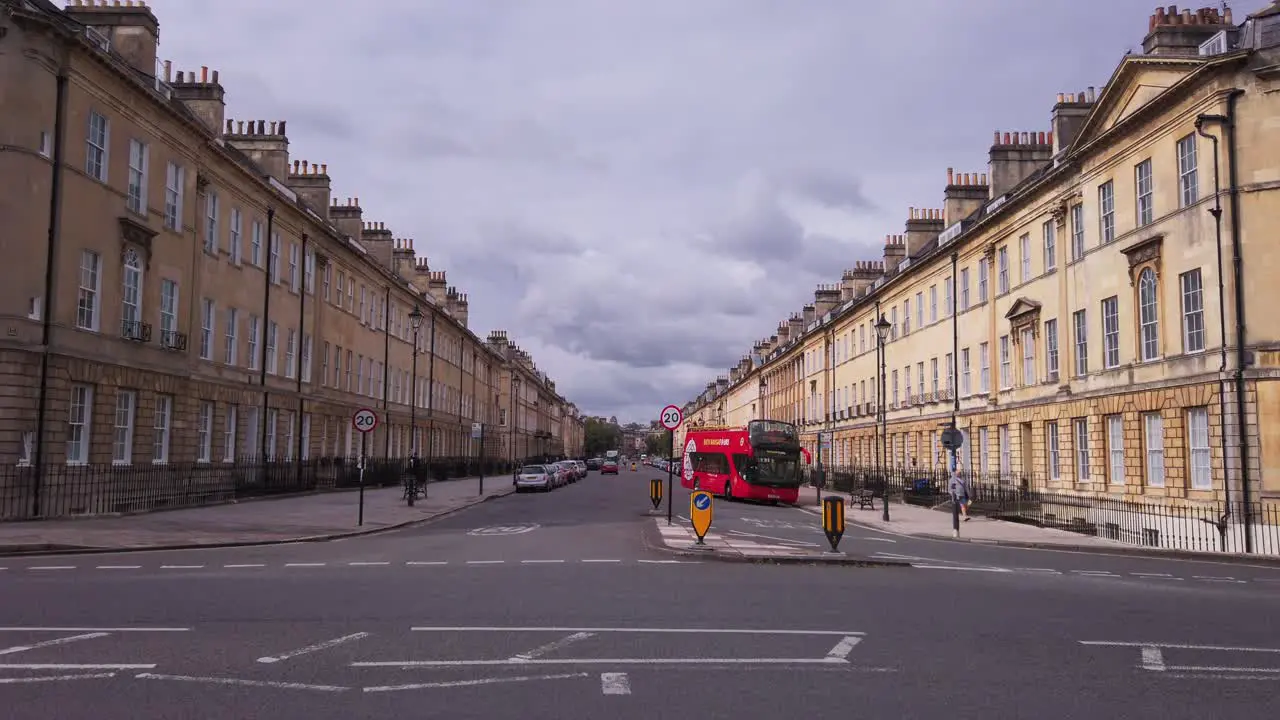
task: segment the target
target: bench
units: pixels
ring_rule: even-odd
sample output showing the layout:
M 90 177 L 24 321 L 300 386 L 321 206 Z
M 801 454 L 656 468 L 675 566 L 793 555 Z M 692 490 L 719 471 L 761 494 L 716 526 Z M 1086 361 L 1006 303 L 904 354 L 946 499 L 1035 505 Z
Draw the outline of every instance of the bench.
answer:
M 849 500 L 850 508 L 856 500 L 860 509 L 866 509 L 875 510 L 874 501 L 877 495 L 874 489 L 868 488 L 863 488 L 852 491 Z

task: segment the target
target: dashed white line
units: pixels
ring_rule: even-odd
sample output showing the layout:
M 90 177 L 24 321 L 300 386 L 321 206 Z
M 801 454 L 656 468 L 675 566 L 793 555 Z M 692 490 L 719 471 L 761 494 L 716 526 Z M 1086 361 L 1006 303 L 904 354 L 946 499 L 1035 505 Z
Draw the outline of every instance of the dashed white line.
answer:
M 104 570 L 116 570 L 139 569 L 143 566 L 139 565 L 100 565 L 95 567 L 95 569 Z
M 357 561 L 348 563 L 349 566 L 386 566 L 390 564 L 389 561 Z
M 1131 572 L 1130 574 L 1138 577 L 1157 578 L 1172 578 L 1173 576 L 1169 573 L 1140 572 Z
M 28 570 L 39 571 L 74 570 L 77 566 L 32 566 L 27 568 Z
M 1193 576 L 1193 579 L 1208 582 L 1219 582 L 1242 583 L 1246 581 L 1238 580 L 1232 577 L 1206 576 Z
M 75 680 L 113 678 L 117 674 L 114 672 L 106 672 L 102 673 L 94 673 L 71 675 L 41 676 L 33 677 L 0 678 L 0 684 L 9 684 Z
M 1070 572 L 1084 576 L 1107 577 L 1119 577 L 1110 571 L 1088 570 L 1073 570 Z
M 520 564 L 560 564 L 566 561 L 562 559 L 558 560 L 553 560 L 536 559 L 534 560 L 522 560 Z
M 304 563 L 285 563 L 284 567 L 322 567 L 327 565 L 323 562 L 306 562 Z
M 51 670 L 114 670 L 137 669 L 154 669 L 157 664 L 65 664 L 39 663 L 41 664 L 0 664 L 0 669 Z
M 622 561 L 619 559 L 584 559 L 580 562 L 587 563 L 619 563 Z
M 549 680 L 588 677 L 588 672 L 571 673 L 531 676 L 498 677 L 468 680 L 422 683 L 393 686 L 376 686 L 363 688 L 363 692 L 385 692 L 420 689 L 460 687 L 516 682 L 523 682 L 539 680 Z
M 228 569 L 247 568 L 257 568 L 266 567 L 266 564 L 226 564 L 222 567 Z
M 642 559 L 637 561 L 640 563 L 649 564 L 681 564 L 681 561 L 675 560 L 650 560 Z
M 135 677 L 142 679 L 182 681 L 212 684 L 249 686 L 288 689 L 314 690 L 328 692 L 338 692 L 350 689 L 342 686 L 316 685 L 298 683 L 252 680 L 245 679 L 171 675 L 148 673 L 138 673 Z
M 625 673 L 601 673 L 601 679 L 602 693 L 605 695 L 631 695 L 631 690 L 628 675 Z
M 975 567 L 953 566 L 933 565 L 913 563 L 912 567 L 920 569 L 943 570 L 973 571 L 982 572 L 1008 573 L 1013 571 L 1006 568 L 988 567 Z
M 201 569 L 205 567 L 204 565 L 161 565 L 159 569 Z M 233 567 L 231 566 L 224 566 L 227 567 Z
M 104 637 L 109 634 L 105 632 L 93 632 L 89 633 L 43 641 L 29 645 L 14 646 L 6 649 L 0 650 L 0 655 L 9 655 L 36 649 L 61 645 L 79 641 Z
M 409 561 L 405 563 L 408 566 L 436 566 L 447 565 L 449 561 Z
M 465 563 L 471 565 L 481 565 L 498 564 L 502 564 L 506 562 L 503 560 L 472 560 Z
M 1048 568 L 1016 568 L 1015 571 L 1020 572 L 1051 574 L 1062 574 L 1060 570 Z
M 352 641 L 362 639 L 369 636 L 369 632 L 357 632 L 280 654 L 258 658 L 257 663 L 270 664 L 326 649 Z

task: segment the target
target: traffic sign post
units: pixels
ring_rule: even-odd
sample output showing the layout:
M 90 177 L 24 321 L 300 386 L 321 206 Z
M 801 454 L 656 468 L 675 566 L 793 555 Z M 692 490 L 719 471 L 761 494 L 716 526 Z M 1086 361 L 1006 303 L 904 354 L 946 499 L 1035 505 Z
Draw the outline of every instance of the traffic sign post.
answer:
M 359 496 L 358 525 L 363 526 L 364 501 L 366 454 L 368 435 L 376 429 L 379 421 L 376 413 L 373 409 L 363 408 L 352 414 L 352 425 L 355 430 L 361 433 L 361 439 L 359 463 Z
M 672 523 L 673 511 L 672 501 L 673 483 L 673 465 L 675 458 L 675 432 L 682 424 L 684 419 L 682 410 L 677 405 L 668 405 L 660 412 L 660 423 L 669 433 L 669 445 L 667 475 L 667 522 L 669 527 Z
M 959 473 L 958 458 L 958 451 L 964 444 L 964 434 L 952 423 L 941 432 L 940 444 L 950 452 L 952 477 Z M 953 536 L 958 538 L 960 526 L 960 508 L 958 499 L 950 490 L 951 481 L 949 477 L 948 482 L 948 491 L 952 496 L 952 514 Z
M 479 461 L 479 486 L 478 495 L 484 496 L 484 478 L 483 455 L 484 429 L 483 423 L 472 423 L 471 436 L 473 440 L 479 440 L 477 454 Z
M 704 538 L 711 526 L 713 515 L 713 498 L 709 492 L 702 490 L 696 490 L 691 494 L 690 503 L 690 517 L 693 530 L 698 540 L 694 547 L 698 549 L 706 549 Z
M 655 513 L 658 509 L 663 499 L 663 487 L 661 478 L 651 478 L 650 485 L 650 499 Z
M 839 554 L 838 547 L 845 529 L 844 499 L 836 495 L 828 495 L 823 500 L 822 524 L 824 532 L 831 546 L 830 554 Z

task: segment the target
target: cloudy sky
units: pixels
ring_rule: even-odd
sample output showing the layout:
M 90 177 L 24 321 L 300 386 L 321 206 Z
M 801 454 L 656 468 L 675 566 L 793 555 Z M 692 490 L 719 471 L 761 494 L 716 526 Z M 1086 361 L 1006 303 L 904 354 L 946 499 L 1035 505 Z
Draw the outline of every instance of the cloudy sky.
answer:
M 472 330 L 506 329 L 584 412 L 647 421 L 667 402 L 686 402 L 807 301 L 818 283 L 835 281 L 855 260 L 880 258 L 883 235 L 902 232 L 908 206 L 940 207 L 946 167 L 980 173 L 993 130 L 1046 130 L 1055 93 L 1102 86 L 1127 49 L 1140 47 L 1155 0 L 476 0 L 372 0 L 357 4 L 318 0 L 151 0 L 161 23 L 161 55 L 179 69 L 217 68 L 227 92 L 229 119 L 287 119 L 293 158 L 328 163 L 336 197 L 359 196 L 367 219 L 385 222 L 470 296 Z M 1235 3 L 1238 19 L 1265 3 Z

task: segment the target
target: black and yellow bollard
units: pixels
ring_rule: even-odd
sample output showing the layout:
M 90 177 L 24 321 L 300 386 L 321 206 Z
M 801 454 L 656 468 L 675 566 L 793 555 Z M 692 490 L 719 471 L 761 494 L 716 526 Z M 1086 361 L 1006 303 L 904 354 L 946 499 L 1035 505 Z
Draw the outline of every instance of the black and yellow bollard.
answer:
M 840 496 L 832 495 L 823 498 L 822 524 L 824 532 L 831 546 L 831 553 L 839 553 L 838 546 L 842 538 L 845 528 L 845 512 L 843 500 Z
M 663 487 L 662 480 L 658 478 L 652 478 L 650 482 L 650 499 L 655 511 L 658 509 L 663 499 Z

